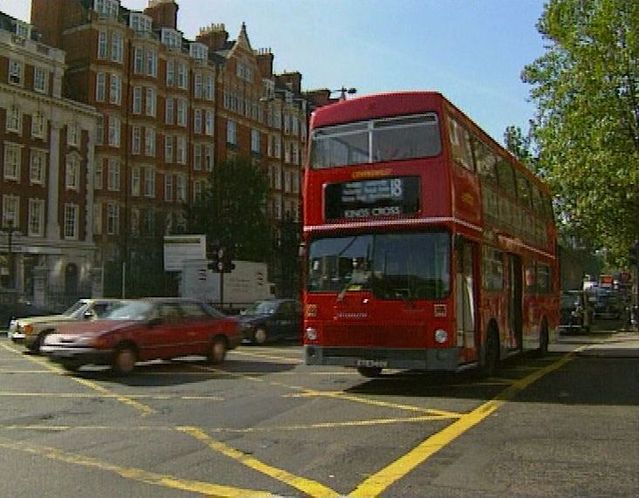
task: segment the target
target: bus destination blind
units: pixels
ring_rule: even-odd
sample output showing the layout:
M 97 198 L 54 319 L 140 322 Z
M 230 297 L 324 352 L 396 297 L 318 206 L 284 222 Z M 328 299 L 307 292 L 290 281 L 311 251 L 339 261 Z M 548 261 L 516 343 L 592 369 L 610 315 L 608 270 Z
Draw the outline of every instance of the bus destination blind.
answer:
M 334 184 L 330 184 L 325 187 L 325 216 L 327 220 L 349 219 L 356 218 L 371 218 L 391 216 L 403 216 L 416 214 L 419 209 L 419 178 L 414 176 L 357 181 Z

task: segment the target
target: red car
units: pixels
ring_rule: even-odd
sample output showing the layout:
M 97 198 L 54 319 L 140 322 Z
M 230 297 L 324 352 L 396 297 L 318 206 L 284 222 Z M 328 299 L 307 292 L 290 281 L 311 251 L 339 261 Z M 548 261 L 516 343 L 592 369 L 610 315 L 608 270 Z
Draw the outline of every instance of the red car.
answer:
M 115 373 L 127 374 L 134 370 L 135 362 L 195 355 L 206 356 L 211 363 L 218 364 L 224 360 L 227 351 L 238 346 L 242 338 L 240 322 L 234 317 L 226 316 L 204 303 L 195 300 L 182 298 L 146 298 L 125 302 L 102 319 L 91 321 L 60 323 L 46 339 L 40 351 L 69 371 L 75 371 L 85 364 L 110 365 Z

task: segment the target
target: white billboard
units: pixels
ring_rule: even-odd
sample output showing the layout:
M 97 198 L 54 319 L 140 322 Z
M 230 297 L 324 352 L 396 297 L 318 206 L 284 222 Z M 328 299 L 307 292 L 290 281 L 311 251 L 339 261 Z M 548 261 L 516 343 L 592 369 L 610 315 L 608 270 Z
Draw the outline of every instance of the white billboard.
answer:
M 182 271 L 184 265 L 184 261 L 191 260 L 206 260 L 206 235 L 197 235 L 185 234 L 183 235 L 176 235 L 164 236 L 164 271 Z

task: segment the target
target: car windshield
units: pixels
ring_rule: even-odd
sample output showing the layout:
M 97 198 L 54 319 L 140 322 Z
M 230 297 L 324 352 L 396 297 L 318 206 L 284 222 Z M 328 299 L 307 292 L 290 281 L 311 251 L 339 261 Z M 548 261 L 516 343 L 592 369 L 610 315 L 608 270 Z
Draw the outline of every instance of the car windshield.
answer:
M 446 232 L 366 234 L 344 237 L 316 239 L 309 246 L 308 291 L 313 292 L 329 292 L 372 291 L 375 296 L 381 299 L 441 299 L 449 293 L 450 285 L 450 235 Z
M 275 313 L 277 307 L 277 303 L 270 301 L 258 301 L 244 311 L 243 315 L 252 315 L 271 314 Z
M 70 307 L 63 312 L 62 314 L 70 317 L 77 318 L 82 316 L 86 310 L 88 306 L 87 302 L 83 300 L 79 300 Z
M 127 320 L 142 321 L 150 319 L 152 316 L 154 307 L 151 303 L 143 301 L 134 301 L 122 305 L 114 309 L 102 318 L 112 320 Z

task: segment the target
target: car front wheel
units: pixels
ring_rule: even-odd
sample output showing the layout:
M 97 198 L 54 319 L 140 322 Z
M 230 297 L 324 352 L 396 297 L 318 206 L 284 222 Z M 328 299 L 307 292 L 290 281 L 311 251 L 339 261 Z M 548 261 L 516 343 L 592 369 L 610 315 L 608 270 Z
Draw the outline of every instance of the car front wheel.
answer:
M 254 343 L 261 345 L 266 343 L 268 338 L 267 330 L 263 327 L 260 327 L 255 330 L 254 335 Z
M 112 364 L 113 372 L 119 375 L 128 375 L 134 370 L 137 359 L 137 355 L 134 349 L 128 346 L 118 348 L 114 356 Z
M 211 344 L 208 356 L 208 362 L 215 365 L 220 364 L 224 361 L 227 351 L 227 346 L 225 338 L 218 337 L 213 340 Z

